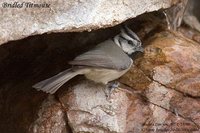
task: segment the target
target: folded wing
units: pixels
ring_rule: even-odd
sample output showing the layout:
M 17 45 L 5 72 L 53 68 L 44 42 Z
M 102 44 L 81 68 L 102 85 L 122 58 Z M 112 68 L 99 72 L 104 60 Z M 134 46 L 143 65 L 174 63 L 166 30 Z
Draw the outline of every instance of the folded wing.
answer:
M 69 62 L 69 64 L 73 65 L 86 66 L 97 67 L 101 67 L 110 69 L 123 70 L 129 68 L 131 64 L 132 66 L 132 61 L 127 54 L 125 54 L 121 48 L 115 44 L 112 40 L 109 40 L 99 44 L 93 49 L 76 57 L 73 61 Z

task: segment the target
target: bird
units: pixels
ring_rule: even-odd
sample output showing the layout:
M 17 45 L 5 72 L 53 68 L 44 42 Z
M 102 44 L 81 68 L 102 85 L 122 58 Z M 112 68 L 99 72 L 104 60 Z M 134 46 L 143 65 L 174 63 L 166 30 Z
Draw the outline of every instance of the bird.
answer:
M 53 94 L 64 84 L 71 79 L 78 75 L 83 75 L 88 79 L 97 83 L 100 83 L 104 85 L 108 85 L 111 82 L 119 78 L 123 75 L 130 69 L 133 64 L 132 55 L 136 52 L 138 51 L 143 52 L 144 50 L 142 46 L 142 43 L 138 36 L 131 29 L 126 26 L 122 26 L 120 33 L 115 36 L 114 37 L 107 40 L 98 44 L 92 49 L 76 57 L 71 61 L 67 63 L 73 66 L 72 67 L 66 70 L 65 70 L 54 76 L 45 80 L 39 82 L 32 86 L 34 88 L 39 91 L 41 90 L 42 91 L 48 93 Z M 112 87 L 117 87 L 114 85 L 112 85 Z

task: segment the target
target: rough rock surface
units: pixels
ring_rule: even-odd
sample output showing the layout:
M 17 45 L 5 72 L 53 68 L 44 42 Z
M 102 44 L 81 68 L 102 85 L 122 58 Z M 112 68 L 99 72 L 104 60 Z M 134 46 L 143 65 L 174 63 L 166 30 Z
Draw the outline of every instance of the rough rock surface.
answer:
M 146 98 L 146 99 L 150 104 L 148 105 L 152 113 L 152 114 L 146 121 L 143 126 L 142 130 L 147 132 L 150 131 L 158 131 L 165 130 L 171 133 L 180 131 L 185 132 L 199 132 L 200 123 L 199 114 L 200 101 L 199 97 L 200 85 L 199 81 L 200 51 L 200 45 L 191 40 L 186 38 L 180 34 L 167 31 L 154 35 L 153 37 L 149 38 L 147 42 L 145 42 L 146 46 L 144 56 L 140 58 L 135 62 L 136 66 L 128 73 L 121 78 L 121 82 L 134 88 L 135 90 L 140 92 L 139 94 Z M 137 83 L 135 81 L 139 77 L 144 80 Z M 130 78 L 130 73 L 135 76 Z M 143 81 L 148 81 L 148 82 L 143 83 Z
M 41 107 L 38 111 L 38 117 L 30 126 L 29 131 L 35 133 L 69 133 L 69 131 L 67 127 L 66 115 L 60 103 L 56 101 L 54 97 L 50 95 L 49 95 L 47 99 L 42 102 Z
M 64 94 L 60 97 L 60 101 L 64 104 L 64 106 L 68 107 L 67 113 L 68 119 L 70 126 L 74 132 L 78 133 L 79 132 L 87 132 L 104 133 L 117 132 L 121 133 L 125 131 L 126 127 L 126 116 L 128 108 L 130 104 L 131 103 L 126 94 L 126 92 L 115 90 L 113 92 L 109 97 L 108 99 L 107 94 L 108 93 L 105 89 L 105 86 L 95 84 L 92 82 L 84 81 L 72 87 L 68 93 Z
M 171 0 L 150 0 L 152 1 L 143 0 L 137 1 L 139 0 L 111 0 L 107 1 L 103 0 L 61 0 L 57 1 L 43 0 L 36 1 L 32 0 L 25 2 L 24 0 L 12 1 L 8 0 L 0 1 L 0 30 L 1 28 L 0 37 L 0 44 L 13 40 L 17 40 L 32 35 L 40 34 L 50 32 L 62 32 L 81 31 L 101 28 L 104 27 L 113 26 L 122 22 L 126 20 L 137 16 L 143 13 L 157 10 L 163 8 L 167 8 L 171 6 Z M 28 2 L 32 4 L 50 4 L 49 8 L 26 8 Z M 13 7 L 12 8 L 8 8 L 12 6 L 7 5 L 12 3 Z M 17 8 L 17 4 L 20 7 L 22 8 Z
M 182 27 L 178 29 L 180 32 L 184 34 L 184 36 L 185 36 L 199 43 L 200 43 L 200 32 L 199 32 L 194 29 L 192 29 L 188 27 Z

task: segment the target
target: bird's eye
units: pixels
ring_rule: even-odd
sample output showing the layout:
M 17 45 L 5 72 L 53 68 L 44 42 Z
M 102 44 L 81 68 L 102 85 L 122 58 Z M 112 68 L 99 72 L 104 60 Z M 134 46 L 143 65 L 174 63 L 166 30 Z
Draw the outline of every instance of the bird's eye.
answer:
M 130 40 L 128 40 L 128 44 L 132 44 L 132 41 Z

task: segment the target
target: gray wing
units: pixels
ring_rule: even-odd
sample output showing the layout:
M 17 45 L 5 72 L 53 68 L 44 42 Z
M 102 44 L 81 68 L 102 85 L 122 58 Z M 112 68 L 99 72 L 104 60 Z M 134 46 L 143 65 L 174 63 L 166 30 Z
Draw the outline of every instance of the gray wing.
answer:
M 132 64 L 132 60 L 128 55 L 124 53 L 122 49 L 118 46 L 111 40 L 108 40 L 104 42 L 99 44 L 93 49 L 76 57 L 73 61 L 69 62 L 69 64 L 74 65 L 88 66 L 95 67 L 101 67 L 110 69 L 123 70 L 129 68 Z

